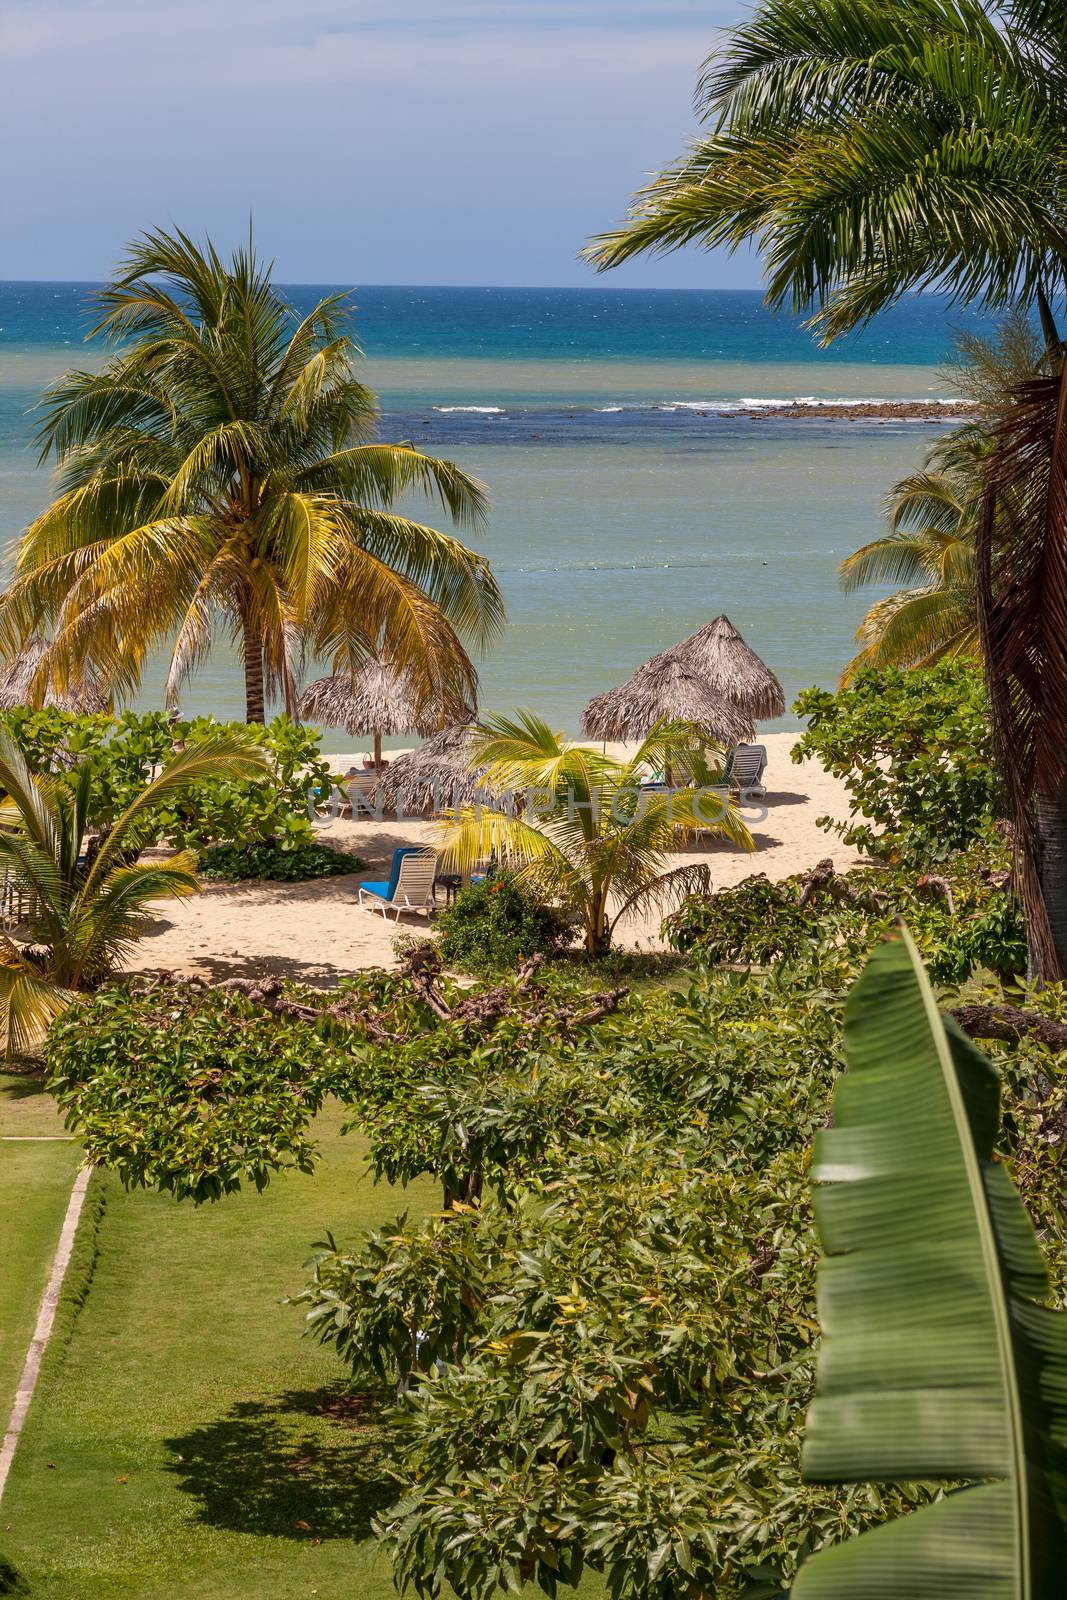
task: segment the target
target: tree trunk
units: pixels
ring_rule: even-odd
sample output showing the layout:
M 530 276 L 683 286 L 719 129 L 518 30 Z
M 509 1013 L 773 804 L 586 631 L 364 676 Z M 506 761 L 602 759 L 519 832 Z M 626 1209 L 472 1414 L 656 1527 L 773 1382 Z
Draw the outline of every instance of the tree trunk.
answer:
M 458 1205 L 469 1206 L 478 1202 L 481 1198 L 483 1187 L 483 1176 L 481 1171 L 471 1171 L 460 1180 L 459 1189 L 451 1189 L 447 1183 L 443 1185 L 443 1210 L 450 1211 Z
M 610 947 L 610 936 L 607 913 L 607 895 L 601 892 L 594 892 L 589 923 L 586 929 L 586 953 L 594 957 L 606 954 Z
M 265 724 L 265 707 L 263 652 L 261 640 L 246 621 L 243 628 L 242 650 L 245 680 L 246 722 Z
M 1038 792 L 1035 800 L 1036 866 L 1050 929 L 1058 957 L 1059 971 L 1043 971 L 1038 975 L 1048 980 L 1060 979 L 1067 971 L 1067 783 L 1053 798 Z

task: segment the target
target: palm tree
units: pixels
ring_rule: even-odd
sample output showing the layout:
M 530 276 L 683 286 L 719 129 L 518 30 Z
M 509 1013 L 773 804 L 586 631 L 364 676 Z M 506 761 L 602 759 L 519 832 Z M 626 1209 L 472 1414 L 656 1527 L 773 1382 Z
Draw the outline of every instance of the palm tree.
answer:
M 1067 389 L 1064 354 L 1052 307 L 1067 288 L 1067 28 L 1062 5 L 1045 0 L 765 0 L 706 65 L 697 105 L 708 128 L 685 157 L 639 193 L 627 224 L 593 242 L 588 255 L 599 267 L 691 242 L 732 248 L 755 242 L 766 260 L 769 303 L 809 311 L 824 342 L 857 326 L 908 291 L 935 287 L 966 303 L 1037 309 L 1047 351 L 1046 373 L 1023 387 L 995 428 L 977 531 L 976 586 L 982 652 L 1000 760 L 1011 798 L 1032 965 L 1040 977 L 1067 976 Z
M 0 933 L 0 1029 L 7 1054 L 23 1053 L 40 1043 L 50 1020 L 61 1012 L 78 992 L 96 987 L 127 954 L 149 924 L 148 905 L 158 899 L 198 893 L 195 853 L 184 850 L 161 862 L 137 863 L 136 856 L 151 827 L 151 810 L 161 801 L 204 779 L 257 777 L 265 770 L 265 758 L 257 748 L 224 735 L 209 735 L 173 758 L 83 856 L 83 845 L 92 811 L 93 773 L 89 762 L 65 775 L 31 774 L 23 753 L 4 730 L 0 729 L 0 788 L 7 796 L 0 808 L 0 870 L 28 902 L 32 945 L 22 945 Z
M 689 747 L 699 748 L 707 742 L 700 730 L 686 723 L 662 723 L 645 738 L 629 761 L 619 761 L 591 747 L 568 742 L 537 716 L 519 711 L 514 718 L 487 718 L 480 726 L 482 740 L 472 754 L 471 766 L 486 769 L 481 783 L 490 794 L 509 790 L 518 800 L 511 808 L 466 807 L 444 825 L 444 857 L 460 872 L 470 872 L 478 861 L 499 851 L 518 864 L 518 875 L 573 916 L 583 929 L 586 952 L 598 955 L 609 948 L 615 927 L 626 912 L 658 908 L 708 882 L 706 866 L 666 869 L 666 859 L 685 835 L 707 830 L 749 851 L 755 848 L 747 827 L 725 794 L 709 793 L 707 787 L 641 793 L 642 773 L 649 765 L 657 769 Z
M 47 390 L 38 436 L 42 458 L 54 457 L 60 467 L 59 496 L 18 541 L 15 578 L 0 604 L 0 646 L 13 655 L 27 637 L 46 630 L 53 640 L 36 682 L 62 687 L 89 667 L 119 693 L 136 688 L 148 652 L 171 645 L 167 698 L 173 703 L 186 676 L 203 662 L 221 629 L 233 639 L 244 665 L 247 720 L 263 722 L 267 694 L 278 693 L 295 713 L 297 650 L 307 648 L 348 672 L 375 655 L 412 670 L 427 701 L 446 683 L 473 687 L 475 673 L 464 644 L 483 645 L 502 624 L 503 603 L 486 561 L 455 538 L 396 513 L 397 500 L 411 492 L 434 496 L 457 524 L 479 526 L 487 506 L 483 487 L 452 464 L 399 444 L 374 443 L 378 414 L 375 398 L 355 377 L 356 347 L 346 329 L 346 296 L 330 295 L 300 319 L 278 292 L 250 244 L 225 264 L 210 242 L 201 248 L 183 233 L 156 232 L 135 242 L 119 275 L 97 297 L 101 315 L 93 331 L 116 349 L 102 371 L 72 371 Z
M 949 387 L 962 396 L 981 419 L 943 436 L 929 450 L 923 468 L 897 481 L 882 503 L 890 532 L 858 549 L 838 566 L 844 588 L 850 592 L 869 584 L 903 583 L 906 587 L 872 605 L 855 634 L 863 649 L 844 671 L 843 683 L 865 666 L 921 666 L 952 655 L 980 658 L 975 557 L 984 488 L 984 468 L 993 451 L 993 431 L 1012 406 L 1017 391 L 1044 369 L 1045 349 L 1031 322 L 1016 310 L 1000 319 L 991 335 L 960 331 L 955 336 L 957 356 L 944 374 Z M 1000 517 L 1010 516 L 1010 506 L 1001 507 Z
M 905 587 L 873 604 L 861 621 L 855 637 L 864 647 L 843 672 L 843 684 L 864 667 L 920 667 L 950 656 L 979 657 L 975 579 L 975 541 L 982 494 L 981 461 L 989 451 L 989 439 L 980 429 L 970 426 L 936 441 L 922 469 L 897 481 L 884 500 L 890 531 L 853 552 L 838 566 L 843 586 L 848 593 L 871 584 L 901 583 Z

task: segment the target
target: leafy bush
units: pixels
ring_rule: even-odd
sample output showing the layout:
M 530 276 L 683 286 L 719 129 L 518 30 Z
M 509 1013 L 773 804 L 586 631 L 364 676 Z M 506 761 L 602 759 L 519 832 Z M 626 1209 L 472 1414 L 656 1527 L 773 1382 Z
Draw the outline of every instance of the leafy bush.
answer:
M 267 782 L 223 782 L 201 785 L 190 803 L 159 816 L 158 821 L 163 834 L 180 847 L 197 848 L 216 841 L 240 845 L 252 841 L 276 843 L 288 848 L 314 840 L 309 811 L 309 795 L 329 789 L 329 766 L 319 755 L 320 731 L 291 722 L 284 714 L 263 728 L 238 723 L 270 754 L 272 773 Z M 174 731 L 177 738 L 192 742 L 211 724 L 210 719 L 198 719 L 188 724 L 178 724 Z
M 312 1171 L 316 1150 L 307 1128 L 330 1086 L 331 1049 L 306 1021 L 270 1015 L 238 995 L 185 985 L 138 994 L 125 987 L 107 989 L 69 1009 L 50 1029 L 47 1048 L 48 1086 L 66 1115 L 66 1124 L 84 1140 L 87 1161 L 110 1165 L 128 1187 L 153 1185 L 199 1203 L 232 1192 L 248 1181 L 263 1189 L 272 1171 L 288 1168 Z
M 837 944 L 857 962 L 881 939 L 896 916 L 905 916 L 933 980 L 942 983 L 961 984 L 975 968 L 989 968 L 1005 981 L 1027 970 L 1027 948 L 1020 906 L 1007 888 L 1006 849 L 979 842 L 947 863 L 942 874 L 927 875 L 908 868 L 854 869 L 834 880 L 838 892 L 816 890 L 805 907 L 800 904 L 807 881 L 799 875 L 774 884 L 759 874 L 709 896 L 691 896 L 662 925 L 661 934 L 673 948 L 701 962 L 765 965 L 811 957 L 812 949 Z
M 544 903 L 532 888 L 504 871 L 464 888 L 440 915 L 437 922 L 441 957 L 450 965 L 476 974 L 512 969 L 522 958 L 559 949 L 567 940 L 572 925 L 561 911 Z
M 366 865 L 360 857 L 315 841 L 288 846 L 272 843 L 248 845 L 215 845 L 200 854 L 198 871 L 203 878 L 237 882 L 251 879 L 290 882 L 322 878 L 356 872 Z
M 89 765 L 93 775 L 93 808 L 90 821 L 95 827 L 113 821 L 146 785 L 154 768 L 171 754 L 176 733 L 164 712 L 137 713 L 125 710 L 121 715 L 72 713 L 54 707 L 37 710 L 19 705 L 0 712 L 0 723 L 23 751 L 31 772 L 70 773 Z M 187 729 L 189 724 L 174 724 Z
M 864 671 L 836 695 L 813 687 L 799 695 L 793 709 L 807 720 L 807 730 L 792 751 L 795 762 L 813 757 L 847 785 L 854 818 L 845 824 L 822 818 L 819 825 L 840 834 L 845 843 L 879 860 L 916 864 L 944 861 L 982 835 L 1005 813 L 1002 787 L 993 763 L 993 746 L 984 687 L 979 671 L 966 662 L 951 660 L 926 669 Z
M 770 1593 L 791 1573 L 796 1551 L 878 1517 L 883 1501 L 801 1485 L 794 1426 L 811 1393 L 814 1241 L 806 1199 L 806 1146 L 824 1114 L 837 1063 L 839 994 L 825 990 L 821 971 L 785 980 L 733 977 L 633 1001 L 572 1049 L 533 1036 L 490 1059 L 442 1060 L 427 1071 L 432 1040 L 419 1047 L 421 1072 L 408 1071 L 409 1044 L 396 1051 L 399 1085 L 390 1101 L 364 1107 L 360 1121 L 377 1148 L 407 1116 L 423 1129 L 423 1153 L 442 1171 L 463 1159 L 480 1164 L 487 1182 L 480 1205 L 417 1222 L 404 1218 L 354 1248 L 325 1241 L 302 1296 L 310 1332 L 337 1348 L 359 1383 L 397 1383 L 417 1375 L 397 1418 L 398 1503 L 379 1523 L 398 1580 L 429 1596 L 441 1580 L 481 1600 L 512 1579 L 536 1581 L 549 1594 L 596 1570 L 613 1596 L 670 1596 L 691 1589 L 730 1597 L 762 1582 Z M 910 1506 L 915 1496 L 895 1489 L 883 1503 Z
M 313 841 L 308 802 L 312 791 L 327 788 L 329 768 L 319 755 L 319 733 L 280 716 L 264 728 L 242 723 L 219 724 L 211 717 L 172 721 L 164 713 L 78 714 L 51 708 L 40 711 L 19 706 L 0 713 L 0 726 L 6 727 L 25 754 L 32 771 L 72 775 L 88 763 L 93 773 L 93 812 L 89 821 L 95 828 L 112 822 L 146 786 L 154 767 L 168 759 L 177 745 L 191 745 L 211 731 L 243 737 L 263 747 L 271 758 L 271 773 L 266 779 L 205 781 L 179 803 L 159 807 L 154 814 L 155 840 L 170 839 L 177 848 L 197 848 L 215 842 L 277 841 L 289 847 Z
M 795 957 L 814 934 L 812 917 L 799 907 L 798 897 L 790 885 L 771 882 L 764 873 L 748 877 L 735 887 L 706 896 L 690 895 L 662 925 L 661 934 L 672 949 L 684 954 L 698 951 L 703 959 L 716 964 L 729 962 L 765 965 L 775 960 Z

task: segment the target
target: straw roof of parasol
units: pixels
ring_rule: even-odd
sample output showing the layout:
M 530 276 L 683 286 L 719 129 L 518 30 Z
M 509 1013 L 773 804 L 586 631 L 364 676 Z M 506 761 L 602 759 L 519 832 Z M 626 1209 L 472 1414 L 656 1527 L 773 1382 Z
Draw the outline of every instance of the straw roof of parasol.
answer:
M 36 635 L 23 646 L 18 658 L 0 666 L 0 709 L 5 710 L 35 703 L 30 691 L 42 659 L 48 648 L 48 641 Z M 49 683 L 43 702 L 45 706 L 81 714 L 106 712 L 109 708 L 108 699 L 93 681 L 85 680 L 61 693 L 56 692 Z
M 424 702 L 420 705 L 415 678 L 409 671 L 397 671 L 379 660 L 368 660 L 353 675 L 343 674 L 323 677 L 311 683 L 300 698 L 299 712 L 302 719 L 334 727 L 342 727 L 354 737 L 369 734 L 392 735 L 417 734 L 428 737 L 441 727 L 442 716 L 451 721 L 469 710 L 458 692 L 443 703 Z
M 726 615 L 721 614 L 667 652 L 681 658 L 701 675 L 712 689 L 732 702 L 756 720 L 781 716 L 785 709 L 784 691 L 778 678 L 745 641 Z
M 709 685 L 705 677 L 675 651 L 665 651 L 640 667 L 627 682 L 592 699 L 583 711 L 582 728 L 585 735 L 598 739 L 638 740 L 644 738 L 660 720 L 685 720 L 698 724 L 712 742 L 727 746 L 750 741 L 755 735 L 751 716 Z
M 417 816 L 452 806 L 492 802 L 493 796 L 480 787 L 486 768 L 471 769 L 470 763 L 481 735 L 472 723 L 455 723 L 438 732 L 417 749 L 393 759 L 379 779 L 375 791 L 375 799 L 381 806 Z

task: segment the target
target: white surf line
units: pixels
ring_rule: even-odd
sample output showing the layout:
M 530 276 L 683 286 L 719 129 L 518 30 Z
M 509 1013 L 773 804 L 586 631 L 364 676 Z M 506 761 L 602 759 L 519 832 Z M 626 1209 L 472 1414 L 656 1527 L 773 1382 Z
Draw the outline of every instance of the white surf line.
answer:
M 92 1172 L 91 1167 L 85 1167 L 78 1174 L 74 1183 L 49 1276 L 39 1307 L 35 1328 L 23 1367 L 3 1442 L 0 1446 L 0 1500 L 3 1495 L 35 1389 L 45 1351 L 52 1332 L 61 1290 L 70 1259 L 87 1188 Z

